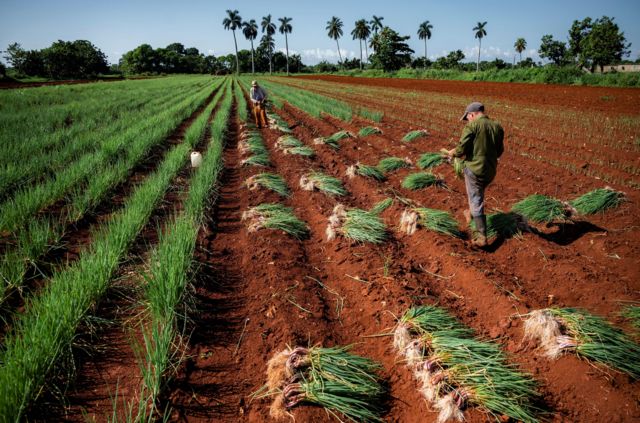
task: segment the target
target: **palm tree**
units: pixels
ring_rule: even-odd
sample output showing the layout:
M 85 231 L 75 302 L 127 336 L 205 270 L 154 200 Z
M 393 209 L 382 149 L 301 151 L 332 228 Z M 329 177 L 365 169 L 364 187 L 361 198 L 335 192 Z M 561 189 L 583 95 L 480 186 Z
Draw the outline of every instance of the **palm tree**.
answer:
M 370 34 L 370 29 L 365 19 L 361 19 L 355 22 L 355 26 L 351 34 L 354 40 L 359 38 L 360 46 L 360 69 L 362 70 L 363 66 L 362 53 L 362 41 L 365 40 L 365 48 L 366 46 L 366 40 Z
M 338 40 L 343 34 L 342 28 L 343 22 L 337 17 L 333 16 L 331 20 L 327 22 L 326 30 L 328 31 L 328 36 L 336 41 L 340 60 L 340 63 L 342 63 L 341 53 L 340 50 Z
M 242 20 L 239 14 L 238 10 L 232 10 L 227 9 L 226 12 L 228 16 L 223 19 L 223 23 L 224 29 L 228 30 L 232 30 L 233 34 L 235 47 L 236 61 L 237 74 L 239 74 L 239 64 L 238 53 L 237 42 L 235 34 L 235 30 L 242 26 Z
M 279 18 L 280 23 L 279 32 L 285 35 L 286 49 L 286 58 L 287 56 L 286 69 L 287 75 L 289 75 L 289 66 L 288 43 L 288 39 L 287 34 L 292 32 L 292 26 L 290 23 L 292 19 L 288 17 Z
M 248 22 L 244 21 L 242 25 L 243 27 L 242 31 L 246 39 L 250 40 L 251 44 L 251 51 L 252 69 L 252 73 L 255 73 L 254 56 L 254 48 L 253 41 L 257 38 L 258 32 L 258 28 L 255 20 L 253 18 Z
M 522 52 L 526 49 L 527 43 L 525 39 L 523 38 L 518 38 L 514 44 L 514 47 L 516 51 L 520 54 L 520 61 L 522 61 Z
M 479 69 L 479 65 L 481 46 L 481 41 L 483 37 L 487 35 L 485 28 L 485 27 L 487 23 L 486 21 L 484 22 L 478 22 L 476 26 L 472 30 L 475 31 L 475 38 L 479 38 L 479 46 L 477 63 L 477 67 L 476 71 L 480 70 Z
M 273 42 L 272 38 L 276 31 L 276 25 L 271 22 L 271 14 L 263 17 L 261 22 L 262 32 L 267 34 L 270 41 L 269 44 L 269 73 L 272 74 L 272 60 Z
M 378 31 L 383 29 L 382 19 L 383 21 L 384 17 L 380 17 L 373 15 L 372 19 L 370 22 L 371 26 L 371 30 L 377 35 Z
M 419 39 L 424 39 L 425 45 L 425 50 L 424 59 L 425 59 L 424 66 L 426 71 L 427 57 L 427 40 L 431 38 L 432 34 L 431 30 L 433 27 L 428 20 L 420 24 L 419 28 L 417 33 L 419 37 Z

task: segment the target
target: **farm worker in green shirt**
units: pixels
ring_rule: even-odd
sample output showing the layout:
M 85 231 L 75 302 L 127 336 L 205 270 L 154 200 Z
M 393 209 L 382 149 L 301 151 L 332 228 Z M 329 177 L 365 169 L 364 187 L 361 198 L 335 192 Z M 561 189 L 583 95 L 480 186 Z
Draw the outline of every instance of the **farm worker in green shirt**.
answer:
M 250 90 L 250 96 L 253 107 L 253 112 L 256 126 L 259 128 L 263 127 L 267 127 L 267 118 L 266 114 L 265 103 L 267 95 L 264 89 L 258 85 L 257 81 L 253 80 L 251 84 L 252 86 Z
M 463 130 L 458 146 L 446 152 L 449 159 L 464 157 L 465 165 L 463 170 L 469 205 L 469 209 L 463 212 L 468 224 L 473 219 L 476 229 L 472 242 L 474 246 L 483 247 L 487 246 L 486 229 L 486 217 L 484 207 L 485 189 L 493 180 L 497 171 L 498 159 L 504 151 L 504 130 L 500 124 L 490 119 L 484 112 L 484 105 L 478 102 L 474 102 L 468 105 L 461 120 L 468 121 Z

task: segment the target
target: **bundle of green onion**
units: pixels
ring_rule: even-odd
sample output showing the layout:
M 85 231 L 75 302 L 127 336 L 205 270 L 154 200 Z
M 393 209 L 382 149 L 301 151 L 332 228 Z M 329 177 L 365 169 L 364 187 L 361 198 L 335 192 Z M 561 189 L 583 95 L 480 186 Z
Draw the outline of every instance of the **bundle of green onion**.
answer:
M 403 142 L 410 142 L 421 137 L 425 137 L 428 136 L 428 132 L 425 130 L 415 130 L 407 133 L 402 139 Z
M 349 178 L 353 178 L 357 174 L 362 175 L 360 176 L 369 177 L 381 181 L 385 179 L 384 174 L 376 167 L 358 163 L 355 165 L 353 165 L 347 168 L 346 174 Z
M 263 203 L 244 212 L 241 219 L 250 221 L 248 227 L 249 232 L 254 232 L 260 229 L 274 229 L 281 230 L 293 236 L 298 239 L 303 239 L 308 235 L 309 231 L 307 225 L 293 214 L 292 208 L 275 203 Z
M 625 307 L 622 313 L 623 316 L 631 321 L 631 323 L 636 329 L 640 330 L 640 306 L 636 305 L 630 305 Z
M 314 150 L 310 147 L 306 146 L 301 146 L 297 147 L 292 147 L 283 149 L 283 152 L 286 154 L 298 155 L 306 157 L 313 157 L 315 154 Z
M 382 134 L 382 132 L 379 128 L 371 126 L 366 126 L 368 127 L 364 127 L 359 130 L 358 135 L 361 137 L 367 136 L 375 134 Z
M 292 131 L 289 127 L 289 126 L 278 114 L 274 113 L 269 113 L 269 116 L 270 128 L 275 129 L 277 129 L 284 133 L 291 133 Z
M 453 159 L 453 163 L 452 163 L 454 171 L 455 174 L 458 179 L 462 179 L 464 175 L 464 169 L 465 167 L 464 160 L 461 159 L 457 157 Z
M 407 168 L 411 166 L 411 161 L 406 158 L 392 157 L 388 157 L 380 160 L 377 167 L 382 173 L 387 173 L 403 168 Z
M 258 166 L 266 167 L 271 165 L 268 151 L 263 142 L 262 138 L 258 132 L 254 131 L 244 132 L 241 140 L 238 145 L 238 149 L 243 153 L 250 153 L 250 156 L 241 162 L 243 165 Z
M 314 172 L 302 176 L 299 183 L 301 188 L 305 190 L 310 191 L 317 189 L 331 196 L 342 196 L 347 194 L 346 190 L 339 179 L 320 172 Z
M 593 315 L 584 310 L 573 308 L 549 308 L 535 311 L 528 314 L 524 324 L 525 334 L 525 339 L 536 341 L 550 358 L 556 358 L 566 351 L 573 351 L 587 359 L 595 361 L 628 374 L 636 379 L 640 378 L 640 346 L 635 343 L 620 330 L 614 327 L 601 317 Z
M 487 238 L 491 238 L 499 236 L 505 239 L 521 235 L 521 233 L 531 231 L 528 225 L 521 215 L 513 212 L 503 213 L 505 212 L 497 212 L 488 215 L 486 233 Z M 473 220 L 470 225 L 472 230 L 476 230 L 475 222 Z
M 281 149 L 299 147 L 301 147 L 305 145 L 298 139 L 291 135 L 284 135 L 280 137 L 279 137 L 276 142 L 275 144 L 276 148 Z
M 404 189 L 416 190 L 420 189 L 434 185 L 443 185 L 442 179 L 441 180 L 431 173 L 427 172 L 416 172 L 408 175 L 403 181 L 401 185 Z
M 570 212 L 563 202 L 553 198 L 538 194 L 534 194 L 529 196 L 517 203 L 512 207 L 512 211 L 522 215 L 530 221 L 539 223 L 544 222 L 561 221 L 566 220 Z
M 534 400 L 538 395 L 535 383 L 532 377 L 519 371 L 515 366 L 508 363 L 507 358 L 497 344 L 474 338 L 473 332 L 443 310 L 433 306 L 420 306 L 408 310 L 401 318 L 394 333 L 394 346 L 413 371 L 415 377 L 420 384 L 420 390 L 423 395 L 440 413 L 438 421 L 444 422 L 450 419 L 464 420 L 463 411 L 469 405 L 477 406 L 497 419 L 501 416 L 507 416 L 515 420 L 526 422 L 537 422 L 537 410 L 533 404 Z
M 369 211 L 371 213 L 378 215 L 380 214 L 389 207 L 393 204 L 393 199 L 389 198 L 385 198 L 374 205 Z
M 282 196 L 287 197 L 291 194 L 288 188 L 284 179 L 279 175 L 271 173 L 261 173 L 248 178 L 245 182 L 246 186 L 251 190 L 254 190 L 260 187 L 266 188 L 279 194 Z
M 446 211 L 420 207 L 412 209 L 418 214 L 418 224 L 426 229 L 441 233 L 458 238 L 463 238 L 464 234 L 458 227 L 458 223 L 449 212 Z
M 271 416 L 277 418 L 284 417 L 289 409 L 305 403 L 323 407 L 340 421 L 340 415 L 353 422 L 382 422 L 383 406 L 386 392 L 378 375 L 381 366 L 372 360 L 349 353 L 350 347 L 323 348 L 319 347 L 305 348 L 297 347 L 287 349 L 275 355 L 268 363 L 266 391 L 262 396 L 276 396 L 269 411 Z
M 333 142 L 337 142 L 342 140 L 343 139 L 348 138 L 352 138 L 355 136 L 351 132 L 344 130 L 334 133 L 326 139 Z
M 437 152 L 428 152 L 430 153 L 425 153 L 420 156 L 417 163 L 419 168 L 424 169 L 434 167 L 440 165 L 444 160 L 442 154 Z
M 606 187 L 602 189 L 597 189 L 587 193 L 569 202 L 570 205 L 576 209 L 579 214 L 584 215 L 596 214 L 597 213 L 602 212 L 610 208 L 614 208 L 621 204 L 625 199 L 624 193 Z
M 338 232 L 346 238 L 359 242 L 382 243 L 387 237 L 386 227 L 379 215 L 372 212 L 360 209 L 346 209 L 343 205 L 339 204 L 334 207 L 333 214 L 329 217 L 329 223 L 326 230 L 327 240 L 334 240 Z
M 340 147 L 339 142 L 326 137 L 316 137 L 318 138 L 314 138 L 313 143 L 317 145 L 327 145 L 337 151 Z

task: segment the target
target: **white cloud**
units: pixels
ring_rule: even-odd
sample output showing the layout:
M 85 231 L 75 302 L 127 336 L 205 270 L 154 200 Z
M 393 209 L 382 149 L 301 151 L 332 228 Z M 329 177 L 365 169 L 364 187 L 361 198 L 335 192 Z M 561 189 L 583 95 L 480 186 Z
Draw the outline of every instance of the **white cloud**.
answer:
M 337 62 L 339 59 L 339 57 L 337 49 L 324 49 L 316 48 L 314 49 L 303 49 L 300 53 L 296 51 L 296 54 L 300 54 L 302 58 L 303 63 L 311 64 L 312 65 L 324 60 L 331 62 Z M 359 57 L 359 51 L 356 55 L 356 52 L 352 50 L 347 50 L 341 48 L 340 51 L 342 58 L 350 58 Z M 289 54 L 293 54 L 291 49 Z

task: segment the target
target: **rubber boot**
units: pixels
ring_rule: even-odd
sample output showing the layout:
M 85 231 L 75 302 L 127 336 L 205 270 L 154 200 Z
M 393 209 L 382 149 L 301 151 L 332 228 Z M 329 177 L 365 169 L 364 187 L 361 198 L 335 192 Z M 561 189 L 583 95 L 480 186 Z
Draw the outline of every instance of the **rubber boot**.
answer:
M 474 235 L 474 239 L 472 241 L 472 245 L 479 247 L 484 247 L 487 245 L 486 232 L 486 215 L 481 215 L 479 216 L 474 216 L 473 219 L 476 227 L 476 231 Z
M 472 218 L 471 213 L 469 209 L 467 209 L 463 211 L 463 213 L 464 217 L 467 224 L 467 225 L 471 224 Z

